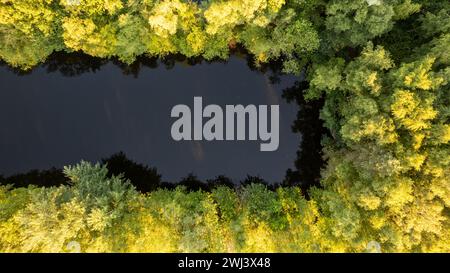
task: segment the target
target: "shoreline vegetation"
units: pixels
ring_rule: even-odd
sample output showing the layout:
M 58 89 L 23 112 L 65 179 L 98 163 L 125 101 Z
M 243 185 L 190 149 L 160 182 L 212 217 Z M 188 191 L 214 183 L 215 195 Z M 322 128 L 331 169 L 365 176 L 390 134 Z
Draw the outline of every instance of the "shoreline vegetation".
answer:
M 207 179 L 200 179 L 194 173 L 189 173 L 177 180 L 170 180 L 164 179 L 157 168 L 137 163 L 129 159 L 122 151 L 102 160 L 99 166 L 108 170 L 106 177 L 121 176 L 123 181 L 127 181 L 134 187 L 137 192 L 145 194 L 161 189 L 165 189 L 172 190 L 179 186 L 183 187 L 188 191 L 200 191 L 210 192 L 221 185 L 233 189 L 240 188 L 252 184 L 260 184 L 273 191 L 280 187 L 287 186 L 296 186 L 304 190 L 308 189 L 311 185 L 301 183 L 297 178 L 290 175 L 290 171 L 287 171 L 286 176 L 283 181 L 277 182 L 267 182 L 263 177 L 248 175 L 239 179 L 232 179 L 224 175 L 219 175 L 215 177 Z M 30 188 L 45 187 L 47 188 L 72 185 L 70 178 L 65 175 L 64 168 L 57 168 L 53 167 L 45 170 L 31 170 L 27 172 L 17 173 L 4 177 L 0 175 L 0 186 L 4 186 L 10 189 L 15 188 Z M 94 164 L 88 161 L 83 164 Z
M 188 57 L 201 57 L 207 60 L 225 60 L 229 57 L 230 51 L 242 44 L 254 56 L 256 64 L 279 58 L 286 59 L 286 64 L 295 65 L 298 54 L 307 55 L 319 47 L 319 36 L 308 19 L 297 15 L 293 7 L 286 5 L 285 0 L 254 0 L 206 1 L 172 0 L 168 1 L 150 0 L 146 1 L 98 0 L 65 0 L 11 1 L 0 2 L 0 30 L 2 43 L 0 47 L 0 57 L 11 66 L 26 70 L 44 61 L 52 52 L 63 51 L 70 53 L 79 51 L 94 57 L 107 58 L 116 57 L 123 63 L 132 64 L 138 56 L 161 57 L 178 54 Z M 303 39 L 294 39 L 298 35 L 303 35 Z
M 69 242 L 77 241 L 85 252 L 365 252 L 372 241 L 379 243 L 382 252 L 450 252 L 450 2 L 426 0 L 217 0 L 195 2 L 176 0 L 106 0 L 2 0 L 0 4 L 0 58 L 12 67 L 27 70 L 42 62 L 55 51 L 82 52 L 95 57 L 108 58 L 116 57 L 122 62 L 131 64 L 138 56 L 160 57 L 176 54 L 210 60 L 228 58 L 231 49 L 242 46 L 253 56 L 255 66 L 276 60 L 281 62 L 283 73 L 306 74 L 306 81 L 299 83 L 297 93 L 289 95 L 288 100 L 324 101 L 319 115 L 330 134 L 322 136 L 323 156 L 327 163 L 321 173 L 320 187 L 314 186 L 302 191 L 297 187 L 284 186 L 272 191 L 262 184 L 250 184 L 238 189 L 219 187 L 211 191 L 188 191 L 182 187 L 172 190 L 162 189 L 146 194 L 139 193 L 121 176 L 108 176 L 106 168 L 84 162 L 64 169 L 71 185 L 45 188 L 0 186 L 0 252 L 65 252 Z

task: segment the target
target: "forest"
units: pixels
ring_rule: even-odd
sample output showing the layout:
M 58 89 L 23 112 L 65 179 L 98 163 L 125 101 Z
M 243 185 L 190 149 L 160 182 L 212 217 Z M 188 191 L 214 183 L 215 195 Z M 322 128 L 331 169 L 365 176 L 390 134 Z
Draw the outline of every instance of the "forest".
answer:
M 320 115 L 327 133 L 321 135 L 322 155 L 325 162 L 319 184 L 304 189 L 292 182 L 275 187 L 262 183 L 245 183 L 239 186 L 218 184 L 194 189 L 182 184 L 176 187 L 156 187 L 143 191 L 119 173 L 109 173 L 107 164 L 82 162 L 65 168 L 55 179 L 65 180 L 50 187 L 0 183 L 0 252 L 70 252 L 70 242 L 78 242 L 84 252 L 370 252 L 375 241 L 383 252 L 450 252 L 450 2 L 438 0 L 73 0 L 0 0 L 0 59 L 12 69 L 31 70 L 55 52 L 82 52 L 94 57 L 114 59 L 128 66 L 141 56 L 161 58 L 177 55 L 211 61 L 227 60 L 239 47 L 249 53 L 255 68 L 273 62 L 282 63 L 282 73 L 304 76 L 306 81 L 297 95 L 313 105 L 322 100 Z

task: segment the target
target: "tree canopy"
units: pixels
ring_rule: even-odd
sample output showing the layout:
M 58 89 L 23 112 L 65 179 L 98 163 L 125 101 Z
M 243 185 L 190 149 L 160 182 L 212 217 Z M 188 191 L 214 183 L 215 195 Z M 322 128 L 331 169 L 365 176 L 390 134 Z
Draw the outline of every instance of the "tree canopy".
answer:
M 147 196 L 137 194 L 131 186 L 119 176 L 106 177 L 104 168 L 83 163 L 65 170 L 74 185 L 55 188 L 0 188 L 0 251 L 64 251 L 67 241 L 79 240 L 87 251 L 288 251 L 324 252 L 333 251 L 364 252 L 370 242 L 378 241 L 383 252 L 450 252 L 450 2 L 427 0 L 218 0 L 196 2 L 177 0 L 106 0 L 26 0 L 20 1 L 0 0 L 0 58 L 12 66 L 27 70 L 42 62 L 54 51 L 82 51 L 96 57 L 116 57 L 129 64 L 141 55 L 161 57 L 176 53 L 189 57 L 200 56 L 206 59 L 227 58 L 233 48 L 240 45 L 253 55 L 256 64 L 282 60 L 285 73 L 303 73 L 308 81 L 303 91 L 306 100 L 324 99 L 321 117 L 330 134 L 321 139 L 327 164 L 322 173 L 321 186 L 310 189 L 308 201 L 296 187 L 284 187 L 272 192 L 262 185 L 251 184 L 236 191 L 222 186 L 210 193 L 185 191 L 182 187 L 175 190 L 158 190 Z

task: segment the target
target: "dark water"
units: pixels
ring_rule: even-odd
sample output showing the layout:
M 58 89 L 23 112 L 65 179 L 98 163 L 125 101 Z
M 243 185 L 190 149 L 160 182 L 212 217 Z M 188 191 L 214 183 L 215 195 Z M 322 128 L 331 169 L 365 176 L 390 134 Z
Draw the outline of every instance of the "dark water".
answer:
M 58 168 L 84 160 L 96 162 L 121 151 L 131 160 L 139 164 L 156 168 L 163 181 L 177 181 L 191 173 L 203 180 L 224 175 L 235 181 L 240 181 L 249 175 L 258 176 L 269 182 L 282 182 L 286 177 L 286 170 L 293 169 L 288 174 L 294 181 L 299 179 L 304 164 L 310 180 L 318 176 L 320 151 L 317 140 L 321 135 L 313 125 L 317 120 L 317 109 L 305 110 L 296 97 L 298 87 L 297 76 L 279 76 L 275 82 L 270 72 L 252 71 L 244 58 L 233 57 L 226 63 L 203 63 L 192 65 L 180 62 L 169 63 L 169 67 L 154 60 L 147 64 L 130 67 L 121 67 L 110 61 L 67 57 L 62 61 L 56 57 L 31 72 L 23 75 L 14 72 L 4 65 L 0 67 L 0 173 L 4 177 L 33 170 L 45 170 L 53 167 Z M 175 104 L 187 104 L 193 109 L 193 96 L 202 96 L 204 105 L 217 104 L 223 107 L 228 104 L 280 105 L 279 149 L 274 152 L 260 152 L 259 147 L 261 141 L 174 141 L 169 132 L 175 119 L 170 117 L 170 111 Z M 300 123 L 302 110 L 308 125 Z M 284 97 L 290 92 L 292 102 L 288 102 Z M 306 147 L 307 154 L 302 156 L 301 145 Z M 301 144 L 305 134 L 309 142 Z

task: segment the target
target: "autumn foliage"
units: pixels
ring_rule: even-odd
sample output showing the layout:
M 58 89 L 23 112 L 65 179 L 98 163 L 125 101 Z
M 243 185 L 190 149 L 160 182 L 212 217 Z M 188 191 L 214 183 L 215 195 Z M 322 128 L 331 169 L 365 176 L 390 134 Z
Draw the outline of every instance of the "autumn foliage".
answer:
M 139 193 L 121 177 L 108 178 L 104 167 L 84 162 L 65 170 L 73 185 L 45 188 L 0 188 L 0 252 L 64 252 L 71 241 L 80 242 L 82 251 L 96 252 L 365 252 L 369 242 L 379 242 L 382 252 L 450 252 L 450 5 L 449 1 L 413 0 L 228 0 L 198 1 L 116 0 L 0 0 L 0 58 L 12 66 L 27 70 L 44 61 L 54 51 L 80 51 L 93 56 L 118 59 L 129 64 L 142 55 L 162 57 L 177 53 L 189 57 L 199 56 L 209 60 L 228 58 L 231 46 L 241 45 L 253 56 L 256 65 L 275 60 L 282 61 L 285 73 L 303 73 L 309 82 L 303 93 L 307 100 L 325 99 L 321 116 L 330 135 L 322 140 L 327 165 L 322 172 L 321 186 L 309 189 L 309 200 L 297 187 L 284 187 L 272 191 L 261 185 L 253 184 L 237 189 L 219 187 L 211 192 L 190 192 L 182 187 L 172 190 L 160 189 L 145 195 Z

